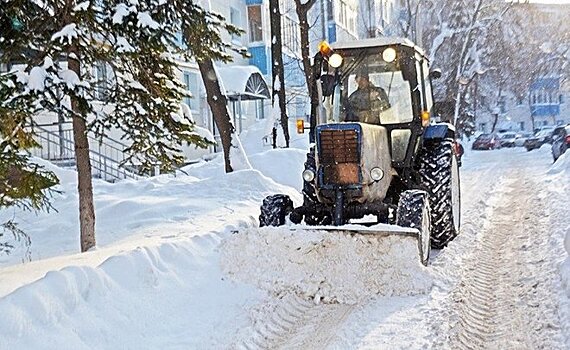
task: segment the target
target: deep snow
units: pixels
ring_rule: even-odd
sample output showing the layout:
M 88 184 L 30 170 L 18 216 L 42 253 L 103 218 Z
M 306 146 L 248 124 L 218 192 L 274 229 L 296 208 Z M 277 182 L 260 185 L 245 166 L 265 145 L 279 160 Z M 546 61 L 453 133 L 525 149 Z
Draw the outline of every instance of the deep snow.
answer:
M 441 252 L 433 251 L 432 265 L 424 270 L 414 259 L 406 266 L 401 255 L 394 255 L 393 275 L 406 278 L 393 280 L 388 289 L 378 271 L 377 280 L 363 281 L 358 274 L 339 279 L 346 271 L 326 271 L 326 286 L 321 275 L 311 280 L 288 271 L 274 259 L 296 257 L 278 250 L 294 243 L 277 230 L 265 230 L 267 240 L 260 244 L 263 234 L 255 228 L 260 203 L 264 196 L 278 192 L 289 194 L 299 204 L 300 174 L 303 166 L 306 142 L 299 138 L 300 149 L 270 149 L 260 141 L 265 127 L 260 122 L 242 142 L 254 169 L 224 174 L 221 158 L 189 166 L 175 176 L 167 175 L 139 181 L 124 181 L 114 184 L 94 180 L 98 247 L 95 251 L 79 255 L 76 182 L 74 171 L 54 168 L 60 177 L 62 194 L 54 196 L 54 205 L 58 212 L 35 214 L 8 210 L 0 212 L 0 220 L 15 217 L 32 237 L 31 262 L 20 264 L 24 251 L 21 247 L 8 256 L 0 256 L 0 314 L 4 315 L 0 328 L 0 349 L 7 349 L 232 348 L 262 324 L 272 324 L 273 316 L 292 290 L 315 300 L 358 303 L 350 309 L 315 308 L 300 301 L 291 302 L 281 309 L 288 311 L 307 308 L 318 317 L 339 312 L 344 315 L 330 348 L 446 348 L 446 339 L 453 331 L 450 297 L 468 262 L 470 249 L 481 238 L 479 232 L 489 225 L 488 220 L 502 203 L 507 180 L 494 181 L 498 173 L 485 162 L 492 157 L 498 163 L 519 158 L 545 165 L 550 156 L 546 148 L 527 153 L 518 148 L 488 152 L 466 152 L 463 164 L 463 215 L 467 220 L 458 239 Z M 539 310 L 550 311 L 555 307 L 560 314 L 561 334 L 570 334 L 570 260 L 564 252 L 564 238 L 570 230 L 570 220 L 566 203 L 570 187 L 570 156 L 567 152 L 553 167 L 543 166 L 545 176 L 536 180 L 545 189 L 542 199 L 549 211 L 547 232 L 551 256 L 545 260 L 531 258 L 552 269 L 559 291 L 557 300 L 546 300 Z M 341 255 L 347 252 L 342 237 L 329 238 L 312 234 L 292 237 L 305 243 L 314 239 L 328 244 Z M 323 255 L 301 257 L 305 269 L 315 267 Z M 490 188 L 481 189 L 481 181 L 488 181 Z M 418 270 L 406 276 L 407 266 Z M 269 243 L 273 249 L 257 251 Z M 235 235 L 235 230 L 252 234 Z M 368 292 L 355 297 L 362 288 Z M 249 269 L 257 265 L 259 274 Z M 356 251 L 358 241 L 351 239 Z

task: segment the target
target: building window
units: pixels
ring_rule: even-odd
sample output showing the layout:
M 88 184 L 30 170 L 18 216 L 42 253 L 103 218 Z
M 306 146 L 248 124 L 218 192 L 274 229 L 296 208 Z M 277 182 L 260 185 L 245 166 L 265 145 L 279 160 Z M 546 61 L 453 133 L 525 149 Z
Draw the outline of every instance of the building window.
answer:
M 519 122 L 519 126 L 521 131 L 524 131 L 525 129 L 525 122 Z
M 190 109 L 195 111 L 199 110 L 199 99 L 198 101 L 199 96 L 198 77 L 197 73 L 189 72 L 184 72 L 183 82 L 186 87 L 186 89 L 190 92 L 191 96 L 184 97 L 184 101 L 190 108 Z
M 332 0 L 328 0 L 327 3 L 327 18 L 329 21 L 333 21 L 334 19 L 334 1 Z
M 282 44 L 287 48 L 296 54 L 300 50 L 299 33 L 299 25 L 293 20 L 287 16 L 282 16 L 282 22 L 281 20 L 282 28 Z
M 335 4 L 336 6 L 334 13 L 336 14 L 336 22 L 342 26 L 350 32 L 355 33 L 356 31 L 356 11 L 348 4 L 346 0 L 337 0 Z
M 253 6 L 248 6 L 248 16 L 249 38 L 250 42 L 258 42 L 263 41 L 262 20 L 262 9 L 261 5 L 257 5 Z

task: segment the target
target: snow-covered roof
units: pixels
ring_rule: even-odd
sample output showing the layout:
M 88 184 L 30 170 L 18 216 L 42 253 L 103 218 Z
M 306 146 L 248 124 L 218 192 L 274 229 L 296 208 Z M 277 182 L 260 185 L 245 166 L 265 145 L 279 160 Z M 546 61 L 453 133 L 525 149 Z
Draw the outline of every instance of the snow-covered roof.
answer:
M 413 43 L 412 41 L 406 38 L 398 37 L 380 37 L 376 38 L 359 39 L 352 41 L 340 42 L 334 43 L 331 45 L 333 49 L 353 49 L 375 47 L 379 47 L 393 45 L 399 45 L 406 46 L 414 48 L 424 56 L 424 51 Z
M 220 78 L 222 87 L 225 92 L 226 97 L 231 100 L 236 100 L 240 98 L 243 100 L 262 99 L 266 99 L 270 98 L 270 94 L 268 86 L 258 68 L 250 65 L 251 66 L 233 66 L 217 67 L 216 69 Z

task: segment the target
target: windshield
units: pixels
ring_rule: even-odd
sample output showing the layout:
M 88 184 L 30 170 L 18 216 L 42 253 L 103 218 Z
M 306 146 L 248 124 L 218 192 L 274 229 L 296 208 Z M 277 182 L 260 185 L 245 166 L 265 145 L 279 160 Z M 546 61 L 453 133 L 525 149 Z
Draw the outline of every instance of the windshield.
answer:
M 327 121 L 355 121 L 374 124 L 395 124 L 412 122 L 413 116 L 412 101 L 410 83 L 405 78 L 403 72 L 397 62 L 388 63 L 382 60 L 381 55 L 377 54 L 366 56 L 362 52 L 359 56 L 345 57 L 345 61 L 337 77 L 339 83 L 334 93 L 330 98 L 331 107 L 327 116 Z M 334 107 L 338 108 L 334 114 Z

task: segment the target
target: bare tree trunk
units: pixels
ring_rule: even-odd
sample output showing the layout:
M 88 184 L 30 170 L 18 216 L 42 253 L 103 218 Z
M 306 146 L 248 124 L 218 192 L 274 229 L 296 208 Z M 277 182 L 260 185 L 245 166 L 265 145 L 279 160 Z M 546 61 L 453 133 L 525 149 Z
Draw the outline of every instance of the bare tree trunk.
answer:
M 287 149 L 289 146 L 290 138 L 288 128 L 288 119 L 286 109 L 285 91 L 284 72 L 282 53 L 281 19 L 279 7 L 279 2 L 276 0 L 269 0 L 270 10 L 270 19 L 272 40 L 271 41 L 272 65 L 273 88 L 272 95 L 272 103 L 275 104 L 275 97 L 277 96 L 281 114 L 280 122 L 283 132 Z M 277 79 L 279 83 L 279 86 L 275 86 Z
M 301 0 L 295 0 L 296 10 L 300 24 L 300 36 L 302 60 L 304 73 L 308 92 L 311 102 L 311 110 L 310 114 L 312 119 L 316 115 L 316 111 L 319 102 L 315 91 L 316 83 L 313 68 L 311 64 L 310 52 L 309 33 L 308 12 L 316 2 L 316 0 L 310 0 L 305 3 L 301 3 Z M 312 140 L 314 130 L 310 130 L 310 139 Z M 316 125 L 312 120 L 310 125 Z
M 213 74 L 215 70 L 212 59 L 207 59 L 203 61 L 198 61 L 198 64 L 202 79 L 203 80 L 207 95 L 207 101 L 212 112 L 215 123 L 220 135 L 223 149 L 226 173 L 232 172 L 233 170 L 230 159 L 230 155 L 232 140 L 232 136 L 235 130 L 230 118 L 227 107 L 227 101 L 221 90 L 218 80 L 217 75 Z
M 458 82 L 457 84 L 457 92 L 455 100 L 455 104 L 454 113 L 452 124 L 455 126 L 457 126 L 457 122 L 459 118 L 459 113 L 461 101 L 461 94 L 462 84 L 461 86 Z
M 302 60 L 305 78 L 309 95 L 312 96 L 313 79 L 314 80 L 310 57 L 309 29 L 309 25 L 307 16 L 308 12 L 316 2 L 316 0 L 311 0 L 303 4 L 302 5 L 301 0 L 295 0 L 296 7 L 296 11 L 300 24 L 300 36 L 301 50 Z
M 498 122 L 499 112 L 500 111 L 493 111 L 493 118 L 494 118 L 492 127 L 491 132 L 491 133 L 495 132 L 495 129 Z M 503 83 L 502 85 L 502 81 L 499 85 L 499 88 L 497 96 L 497 101 L 499 101 L 501 97 L 502 93 Z
M 80 221 L 80 235 L 81 251 L 84 252 L 96 246 L 95 233 L 95 216 L 93 200 L 92 175 L 89 153 L 89 145 L 87 135 L 86 121 L 80 110 L 78 98 L 71 96 L 71 108 L 74 114 L 72 119 L 75 155 L 78 178 L 79 211 Z M 68 68 L 80 77 L 80 63 L 77 57 L 80 57 L 77 46 L 72 46 L 69 53 L 68 60 Z
M 456 125 L 458 117 L 460 104 L 461 92 L 462 88 L 460 84 L 460 79 L 463 73 L 465 66 L 465 61 L 467 57 L 468 51 L 468 45 L 475 29 L 475 25 L 479 17 L 483 2 L 483 0 L 478 0 L 477 4 L 470 20 L 469 29 L 464 37 L 464 39 L 459 59 L 454 83 L 457 87 L 456 102 L 456 106 L 453 120 L 453 124 Z

